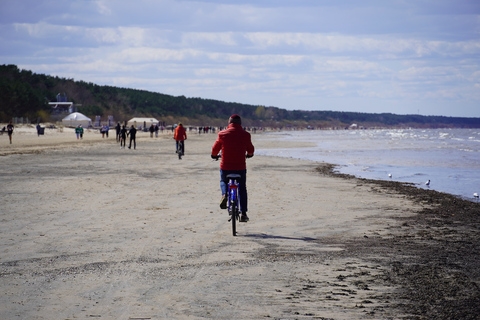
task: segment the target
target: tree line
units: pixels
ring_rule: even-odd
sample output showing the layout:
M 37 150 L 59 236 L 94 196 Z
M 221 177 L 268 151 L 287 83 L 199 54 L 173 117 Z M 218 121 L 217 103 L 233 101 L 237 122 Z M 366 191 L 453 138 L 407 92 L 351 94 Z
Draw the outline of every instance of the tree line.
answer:
M 58 93 L 66 93 L 69 101 L 79 106 L 78 111 L 90 117 L 113 115 L 115 119 L 126 120 L 135 116 L 154 117 L 158 119 L 181 119 L 195 125 L 217 124 L 222 125 L 231 114 L 241 114 L 245 122 L 252 126 L 287 127 L 343 128 L 355 123 L 359 126 L 368 127 L 422 127 L 426 128 L 447 127 L 467 128 L 480 127 L 480 118 L 471 118 L 413 115 L 398 115 L 390 113 L 377 114 L 353 112 L 288 110 L 270 106 L 251 105 L 196 97 L 174 96 L 143 90 L 98 85 L 90 82 L 80 81 L 42 74 L 37 74 L 27 70 L 21 70 L 15 65 L 0 65 L 0 122 L 6 122 L 14 117 L 26 117 L 44 122 L 50 121 L 51 108 L 47 102 L 55 102 Z

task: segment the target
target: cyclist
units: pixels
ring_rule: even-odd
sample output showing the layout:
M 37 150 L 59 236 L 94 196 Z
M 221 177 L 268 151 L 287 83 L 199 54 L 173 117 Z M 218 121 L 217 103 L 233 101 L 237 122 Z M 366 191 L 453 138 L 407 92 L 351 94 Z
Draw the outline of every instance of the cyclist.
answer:
M 176 141 L 176 147 L 177 153 L 180 151 L 183 156 L 185 152 L 185 141 L 187 138 L 186 131 L 182 124 L 183 123 L 179 123 L 177 127 L 175 129 L 174 138 Z M 179 145 L 180 141 L 184 142 L 181 145 L 181 150 L 179 150 Z
M 251 141 L 251 135 L 242 128 L 240 115 L 234 114 L 229 119 L 229 126 L 224 130 L 219 132 L 216 140 L 212 148 L 211 156 L 214 160 L 219 158 L 219 152 L 221 151 L 220 175 L 221 175 L 220 185 L 222 193 L 222 199 L 220 205 L 220 209 L 226 209 L 228 199 L 227 192 L 228 182 L 227 175 L 232 174 L 237 174 L 241 175 L 239 183 L 239 189 L 241 216 L 240 222 L 247 222 L 249 219 L 247 215 L 247 207 L 246 170 L 246 157 L 252 157 L 254 154 L 254 147 Z

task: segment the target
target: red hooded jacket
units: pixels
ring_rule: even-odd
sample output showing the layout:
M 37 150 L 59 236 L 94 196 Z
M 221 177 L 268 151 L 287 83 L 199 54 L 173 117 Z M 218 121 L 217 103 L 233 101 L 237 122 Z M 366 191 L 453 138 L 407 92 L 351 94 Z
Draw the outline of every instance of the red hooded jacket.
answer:
M 177 141 L 182 141 L 187 139 L 186 131 L 183 125 L 178 125 L 176 129 L 175 128 L 174 139 Z
M 254 155 L 254 147 L 251 141 L 251 135 L 243 129 L 240 124 L 231 123 L 226 129 L 219 132 L 216 140 L 212 148 L 212 155 L 215 156 L 221 151 L 222 155 L 220 167 L 223 170 L 242 170 L 246 169 L 246 154 L 250 155 Z

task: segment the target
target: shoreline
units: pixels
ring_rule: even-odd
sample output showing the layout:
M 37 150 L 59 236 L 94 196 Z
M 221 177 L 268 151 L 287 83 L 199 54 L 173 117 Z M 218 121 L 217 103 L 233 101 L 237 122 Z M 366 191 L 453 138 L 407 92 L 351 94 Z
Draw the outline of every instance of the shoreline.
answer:
M 302 158 L 314 161 L 323 161 L 339 165 L 337 171 L 363 178 L 415 183 L 420 188 L 430 189 L 455 195 L 462 199 L 477 200 L 474 194 L 478 193 L 479 167 L 475 155 L 479 153 L 478 142 L 480 138 L 478 131 L 467 129 L 439 130 L 401 130 L 397 132 L 393 130 L 376 130 L 370 133 L 345 131 L 338 133 L 314 133 L 310 134 L 294 133 L 285 136 L 279 135 L 270 135 L 269 139 L 280 139 L 306 141 L 316 141 L 312 148 L 300 148 L 296 150 L 278 150 L 281 155 L 287 157 Z M 267 150 L 261 150 L 263 154 L 276 154 Z M 426 185 L 426 181 L 432 179 L 431 184 Z
M 233 239 L 224 213 L 219 209 L 218 164 L 210 161 L 208 151 L 217 135 L 188 135 L 185 158 L 180 161 L 175 157 L 171 135 L 152 140 L 148 135 L 137 139 L 137 150 L 121 150 L 111 136 L 105 141 L 98 137 L 75 144 L 76 138 L 66 135 L 59 145 L 37 146 L 34 139 L 28 147 L 34 154 L 8 154 L 0 168 L 6 188 L 0 190 L 3 211 L 1 231 L 0 282 L 5 291 L 0 314 L 2 318 L 67 319 L 78 317 L 174 319 L 234 318 L 255 319 L 262 317 L 286 318 L 369 319 L 407 318 L 412 319 L 474 319 L 480 310 L 479 297 L 479 205 L 431 190 L 423 190 L 399 182 L 362 179 L 334 173 L 334 165 L 279 157 L 257 156 L 247 162 L 251 222 L 239 226 L 239 236 Z M 271 142 L 254 141 L 255 146 L 276 148 Z M 236 300 L 228 299 L 234 293 Z

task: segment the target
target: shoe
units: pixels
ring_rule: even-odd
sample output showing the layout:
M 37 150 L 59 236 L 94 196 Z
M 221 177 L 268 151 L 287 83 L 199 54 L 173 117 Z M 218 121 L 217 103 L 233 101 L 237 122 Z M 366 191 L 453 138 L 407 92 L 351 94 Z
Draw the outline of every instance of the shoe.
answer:
M 248 222 L 249 220 L 248 216 L 244 213 L 242 213 L 240 217 L 240 220 L 238 221 L 243 222 Z
M 228 199 L 226 195 L 223 195 L 220 205 L 220 208 L 223 209 L 227 209 L 227 203 Z

